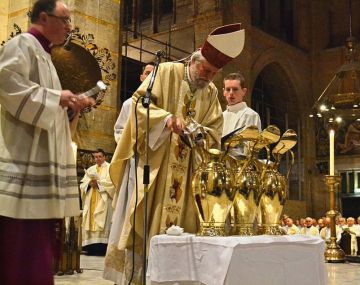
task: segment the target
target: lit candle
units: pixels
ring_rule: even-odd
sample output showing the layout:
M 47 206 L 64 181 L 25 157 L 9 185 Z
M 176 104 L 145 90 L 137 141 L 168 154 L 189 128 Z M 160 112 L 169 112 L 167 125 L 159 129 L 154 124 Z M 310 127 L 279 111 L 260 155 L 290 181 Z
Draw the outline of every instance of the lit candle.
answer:
M 71 144 L 74 157 L 75 161 L 75 165 L 77 161 L 77 144 L 74 142 L 71 143 Z
M 330 149 L 330 158 L 329 169 L 330 175 L 334 175 L 334 137 L 335 133 L 334 130 L 331 129 L 329 133 Z

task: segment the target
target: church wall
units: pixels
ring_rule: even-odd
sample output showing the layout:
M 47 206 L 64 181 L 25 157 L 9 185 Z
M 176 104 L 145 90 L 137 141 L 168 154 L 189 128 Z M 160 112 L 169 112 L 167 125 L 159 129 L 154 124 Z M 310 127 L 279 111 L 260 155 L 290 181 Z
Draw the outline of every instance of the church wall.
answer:
M 312 100 L 315 101 L 329 83 L 337 71 L 345 61 L 345 40 L 349 33 L 348 2 L 334 1 L 330 5 L 328 1 L 312 1 L 312 37 L 313 43 L 311 55 L 312 59 Z M 314 158 L 309 166 L 312 170 L 311 180 L 312 184 L 311 188 L 313 200 L 312 212 L 319 217 L 329 210 L 329 195 L 324 180 L 324 173 L 320 173 L 318 168 L 316 167 L 316 163 L 323 162 L 328 162 L 329 157 L 317 157 L 314 149 Z M 335 156 L 335 171 L 357 168 L 360 163 L 360 157 L 350 156 Z M 352 9 L 353 25 L 353 34 L 359 39 L 359 21 L 354 21 L 354 17 L 359 17 L 360 7 L 360 2 L 353 1 Z M 315 135 L 309 145 L 316 145 Z M 314 122 L 310 123 L 314 126 Z
M 120 29 L 120 1 L 106 0 L 89 1 L 81 0 L 69 0 L 65 1 L 71 10 L 73 21 L 73 26 L 79 27 L 80 33 L 84 35 L 93 34 L 95 43 L 99 49 L 106 48 L 109 50 L 112 60 L 115 65 L 114 72 L 117 78 L 111 81 L 102 104 L 83 116 L 79 121 L 77 131 L 74 139 L 77 143 L 79 149 L 92 150 L 99 147 L 110 153 L 115 150 L 115 144 L 113 136 L 113 129 L 117 116 L 116 106 L 119 99 L 118 92 L 119 88 L 117 79 L 120 73 L 119 56 L 121 45 L 119 33 Z
M 27 15 L 28 11 L 30 10 L 32 5 L 32 1 L 26 0 L 13 1 L 9 0 L 2 0 L 0 4 L 0 42 L 8 40 L 12 32 L 15 33 L 14 24 L 18 25 L 22 31 L 26 31 L 29 26 L 29 19 Z
M 311 22 L 307 19 L 309 19 L 309 8 L 311 4 L 306 0 L 297 0 L 293 1 L 294 9 L 294 42 L 296 46 L 305 51 L 311 51 L 311 38 L 308 36 L 311 32 Z
M 306 201 L 288 200 L 285 203 L 283 210 L 283 214 L 285 214 L 291 217 L 294 221 L 297 219 L 303 218 L 307 216 L 306 207 Z
M 4 1 L 0 1 L 0 42 L 8 38 L 8 23 L 9 5 L 9 0 L 2 0 Z
M 309 103 L 306 95 L 311 93 L 310 75 L 311 63 L 307 54 L 302 51 L 291 46 L 253 27 L 251 29 L 251 45 L 248 52 L 251 56 L 250 66 L 248 67 L 250 80 L 249 95 L 259 74 L 268 64 L 277 63 L 281 66 L 288 77 L 295 91 L 295 95 L 298 109 L 298 114 L 303 114 L 308 112 L 309 108 Z M 288 200 L 284 212 L 289 215 L 294 217 L 298 217 L 302 215 L 306 215 L 308 204 L 301 201 L 292 201 Z M 305 161 L 312 155 L 308 144 L 308 131 L 303 131 L 301 135 L 301 150 L 302 156 Z M 308 177 L 307 171 L 301 171 L 303 173 L 301 181 L 302 185 L 302 194 L 308 202 L 309 190 L 309 186 L 306 182 Z M 301 118 L 303 121 L 306 116 Z

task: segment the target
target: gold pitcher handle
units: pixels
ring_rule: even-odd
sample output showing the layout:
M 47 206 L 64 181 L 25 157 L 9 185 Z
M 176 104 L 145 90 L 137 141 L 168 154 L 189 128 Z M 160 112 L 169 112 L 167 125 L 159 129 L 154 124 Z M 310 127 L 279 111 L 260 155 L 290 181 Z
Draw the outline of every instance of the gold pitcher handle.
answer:
M 291 170 L 295 161 L 294 152 L 290 150 L 289 151 L 291 155 L 291 163 L 286 175 L 286 179 L 288 180 Z
M 270 160 L 271 156 L 271 154 L 269 146 L 265 146 L 266 151 L 267 155 L 266 165 L 269 165 Z

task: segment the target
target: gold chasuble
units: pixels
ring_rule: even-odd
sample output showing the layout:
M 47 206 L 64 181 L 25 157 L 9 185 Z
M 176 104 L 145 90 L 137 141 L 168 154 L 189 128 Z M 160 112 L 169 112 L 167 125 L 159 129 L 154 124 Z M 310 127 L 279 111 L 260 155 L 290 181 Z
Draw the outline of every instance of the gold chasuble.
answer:
M 90 214 L 90 227 L 89 225 L 90 231 L 98 231 L 95 220 L 95 216 L 94 214 L 98 203 L 101 198 L 101 196 L 98 190 L 99 189 L 93 188 L 90 190 L 92 191 L 91 196 Z M 101 166 L 96 166 L 96 169 L 97 173 L 99 176 L 100 178 L 101 172 Z
M 221 107 L 217 97 L 218 91 L 212 82 L 205 88 L 191 91 L 188 82 L 185 78 L 185 67 L 183 63 L 160 63 L 152 92 L 150 108 L 150 132 L 153 127 L 163 123 L 164 127 L 163 134 L 167 134 L 166 138 L 156 147 L 152 147 L 149 151 L 150 179 L 148 201 L 148 218 L 149 240 L 155 235 L 164 233 L 167 228 L 172 225 L 178 225 L 184 228 L 185 232 L 193 233 L 197 231 L 199 223 L 193 196 L 191 190 L 191 183 L 192 175 L 201 161 L 200 153 L 195 149 L 191 149 L 181 141 L 180 137 L 166 129 L 165 118 L 172 113 L 185 121 L 190 109 L 194 119 L 206 129 L 211 147 L 219 148 L 223 121 Z M 132 193 L 125 217 L 115 214 L 121 210 L 116 208 L 105 261 L 104 277 L 119 283 L 131 273 L 131 252 L 133 241 L 132 230 L 135 226 L 135 251 L 138 255 L 142 256 L 143 222 L 143 173 L 146 123 L 146 110 L 141 104 L 141 99 L 137 107 L 138 129 L 138 140 L 139 166 L 137 171 L 139 194 L 136 216 L 136 224 L 133 226 L 133 215 L 135 204 L 135 189 Z M 124 181 L 122 181 L 127 162 L 134 154 L 136 136 L 135 105 L 138 98 L 145 95 L 151 76 L 148 76 L 133 96 L 133 105 L 131 117 L 128 121 L 114 154 L 110 169 L 110 175 L 117 191 L 129 191 L 123 188 Z M 141 258 L 136 260 L 136 274 L 141 272 Z M 115 207 L 124 207 L 123 203 L 117 203 Z

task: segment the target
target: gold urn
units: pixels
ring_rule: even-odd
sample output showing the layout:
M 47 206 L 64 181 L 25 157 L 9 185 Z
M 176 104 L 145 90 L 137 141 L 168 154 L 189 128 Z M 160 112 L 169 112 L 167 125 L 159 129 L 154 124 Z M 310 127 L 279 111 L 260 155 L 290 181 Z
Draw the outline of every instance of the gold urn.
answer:
M 263 169 L 261 177 L 261 194 L 259 206 L 258 219 L 259 224 L 258 229 L 258 234 L 281 235 L 286 233 L 280 228 L 280 219 L 286 199 L 288 187 L 288 178 L 290 174 L 292 166 L 294 163 L 294 154 L 290 149 L 297 144 L 297 136 L 294 130 L 288 129 L 282 136 L 277 145 L 273 148 L 272 153 L 275 160 L 274 162 L 269 162 L 269 159 L 262 167 Z M 281 159 L 286 152 L 291 153 L 291 163 L 286 175 L 281 174 L 278 170 Z
M 258 172 L 254 164 L 251 163 L 246 165 L 237 173 L 235 173 L 235 177 L 234 188 L 236 192 L 233 203 L 233 212 L 232 212 L 234 221 L 233 226 L 233 234 L 238 235 L 244 235 L 249 236 L 255 234 L 254 229 L 254 222 L 256 217 L 257 209 L 259 205 L 260 191 L 260 180 Z
M 281 235 L 282 233 L 279 222 L 282 213 L 286 198 L 287 188 L 287 181 L 285 177 L 281 174 L 273 169 L 268 169 L 270 170 L 266 170 L 262 177 L 261 192 L 261 196 L 259 204 L 260 210 L 260 216 L 257 218 L 260 223 L 258 230 L 260 234 Z
M 226 236 L 225 224 L 231 208 L 234 196 L 234 191 L 232 185 L 233 178 L 230 170 L 227 170 L 223 161 L 223 153 L 216 149 L 211 149 L 205 152 L 208 159 L 197 169 L 193 177 L 192 184 L 192 188 L 200 220 L 200 230 L 197 235 L 206 236 Z
M 256 126 L 250 126 L 239 131 L 226 141 L 227 151 L 235 160 L 236 168 L 228 164 L 234 171 L 234 183 L 235 195 L 233 203 L 233 208 L 231 214 L 232 230 L 232 234 L 239 235 L 255 235 L 254 225 L 258 209 L 261 192 L 260 189 L 261 184 L 260 179 L 262 166 L 256 161 L 260 150 L 270 144 L 278 141 L 280 137 L 280 131 L 276 126 L 270 125 L 260 133 Z M 237 153 L 244 155 L 233 156 Z

